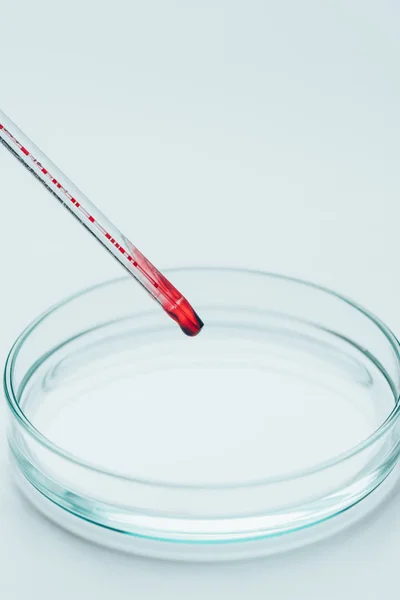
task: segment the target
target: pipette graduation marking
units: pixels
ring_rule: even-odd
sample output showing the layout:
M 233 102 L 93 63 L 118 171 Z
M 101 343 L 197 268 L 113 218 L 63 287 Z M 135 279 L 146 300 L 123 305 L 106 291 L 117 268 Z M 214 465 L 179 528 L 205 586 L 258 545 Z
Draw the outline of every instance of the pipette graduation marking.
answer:
M 190 336 L 197 335 L 204 325 L 190 304 L 186 299 L 101 212 L 17 127 L 0 109 L 0 142 L 60 201 L 69 209 L 72 213 L 128 271 L 162 307 L 168 315 L 178 323 L 184 333 Z

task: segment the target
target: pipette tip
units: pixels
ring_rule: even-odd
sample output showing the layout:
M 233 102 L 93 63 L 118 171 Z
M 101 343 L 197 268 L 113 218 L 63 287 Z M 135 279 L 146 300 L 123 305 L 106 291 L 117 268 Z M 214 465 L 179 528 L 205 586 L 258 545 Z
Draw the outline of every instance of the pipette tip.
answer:
M 187 336 L 194 337 L 200 332 L 204 325 L 203 322 L 185 298 L 182 298 L 179 304 L 175 305 L 174 308 L 167 311 L 171 318 L 177 322 L 181 329 Z

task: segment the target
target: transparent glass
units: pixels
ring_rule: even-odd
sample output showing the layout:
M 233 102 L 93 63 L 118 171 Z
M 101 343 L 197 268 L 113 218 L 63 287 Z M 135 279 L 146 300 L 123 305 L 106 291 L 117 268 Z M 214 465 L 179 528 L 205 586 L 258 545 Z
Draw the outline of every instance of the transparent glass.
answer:
M 5 392 L 11 411 L 9 438 L 13 461 L 25 482 L 61 508 L 85 521 L 134 538 L 162 543 L 165 553 L 178 543 L 206 548 L 221 544 L 262 540 L 308 527 L 344 511 L 372 492 L 389 474 L 399 458 L 398 400 L 400 384 L 399 345 L 395 337 L 379 320 L 354 303 L 329 291 L 305 282 L 266 273 L 229 269 L 189 268 L 169 271 L 183 293 L 191 296 L 206 326 L 198 338 L 188 339 L 129 278 L 110 281 L 76 294 L 49 310 L 26 329 L 11 350 L 5 368 Z

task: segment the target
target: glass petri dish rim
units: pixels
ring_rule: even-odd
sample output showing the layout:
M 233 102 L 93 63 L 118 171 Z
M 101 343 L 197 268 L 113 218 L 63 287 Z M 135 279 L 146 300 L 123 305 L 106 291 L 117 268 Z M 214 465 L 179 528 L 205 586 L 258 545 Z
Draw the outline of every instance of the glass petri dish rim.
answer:
M 124 474 L 104 468 L 92 462 L 84 460 L 54 443 L 45 436 L 31 423 L 18 403 L 13 386 L 13 370 L 20 350 L 27 339 L 48 316 L 63 308 L 67 304 L 89 293 L 127 280 L 130 276 L 124 276 L 104 281 L 84 288 L 56 303 L 43 312 L 26 327 L 16 339 L 9 352 L 5 362 L 3 384 L 6 400 L 12 414 L 34 440 L 60 457 L 76 465 L 109 477 L 143 485 L 164 488 L 203 489 L 213 490 L 257 487 L 270 484 L 283 482 L 305 477 L 332 467 L 353 457 L 382 437 L 385 433 L 400 416 L 400 395 L 396 399 L 395 406 L 380 426 L 371 434 L 350 449 L 306 468 L 287 473 L 283 476 L 275 476 L 233 484 L 228 482 L 221 484 L 193 484 L 173 483 L 160 480 L 130 477 Z M 283 274 L 253 269 L 232 267 L 202 266 L 191 267 L 187 266 L 164 269 L 171 276 L 179 272 L 208 272 L 231 273 L 277 279 L 316 290 L 331 296 L 355 309 L 373 323 L 383 334 L 393 350 L 397 360 L 399 374 L 400 372 L 400 342 L 390 329 L 375 315 L 358 303 L 345 296 L 326 287 L 309 281 Z

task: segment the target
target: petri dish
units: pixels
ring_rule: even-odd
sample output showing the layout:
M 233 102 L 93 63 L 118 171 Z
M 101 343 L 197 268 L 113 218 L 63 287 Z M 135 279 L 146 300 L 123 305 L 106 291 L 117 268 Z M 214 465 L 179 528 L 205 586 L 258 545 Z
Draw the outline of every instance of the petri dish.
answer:
M 168 276 L 194 304 L 206 326 L 197 338 L 187 338 L 129 277 L 105 282 L 77 293 L 53 307 L 28 326 L 12 347 L 5 365 L 4 388 L 10 411 L 9 440 L 13 469 L 24 492 L 45 514 L 77 533 L 109 545 L 163 558 L 206 559 L 246 557 L 270 552 L 278 543 L 317 535 L 316 530 L 371 494 L 390 474 L 399 458 L 399 420 L 400 358 L 398 340 L 384 324 L 356 303 L 314 284 L 274 274 L 229 268 L 185 268 L 169 270 Z

